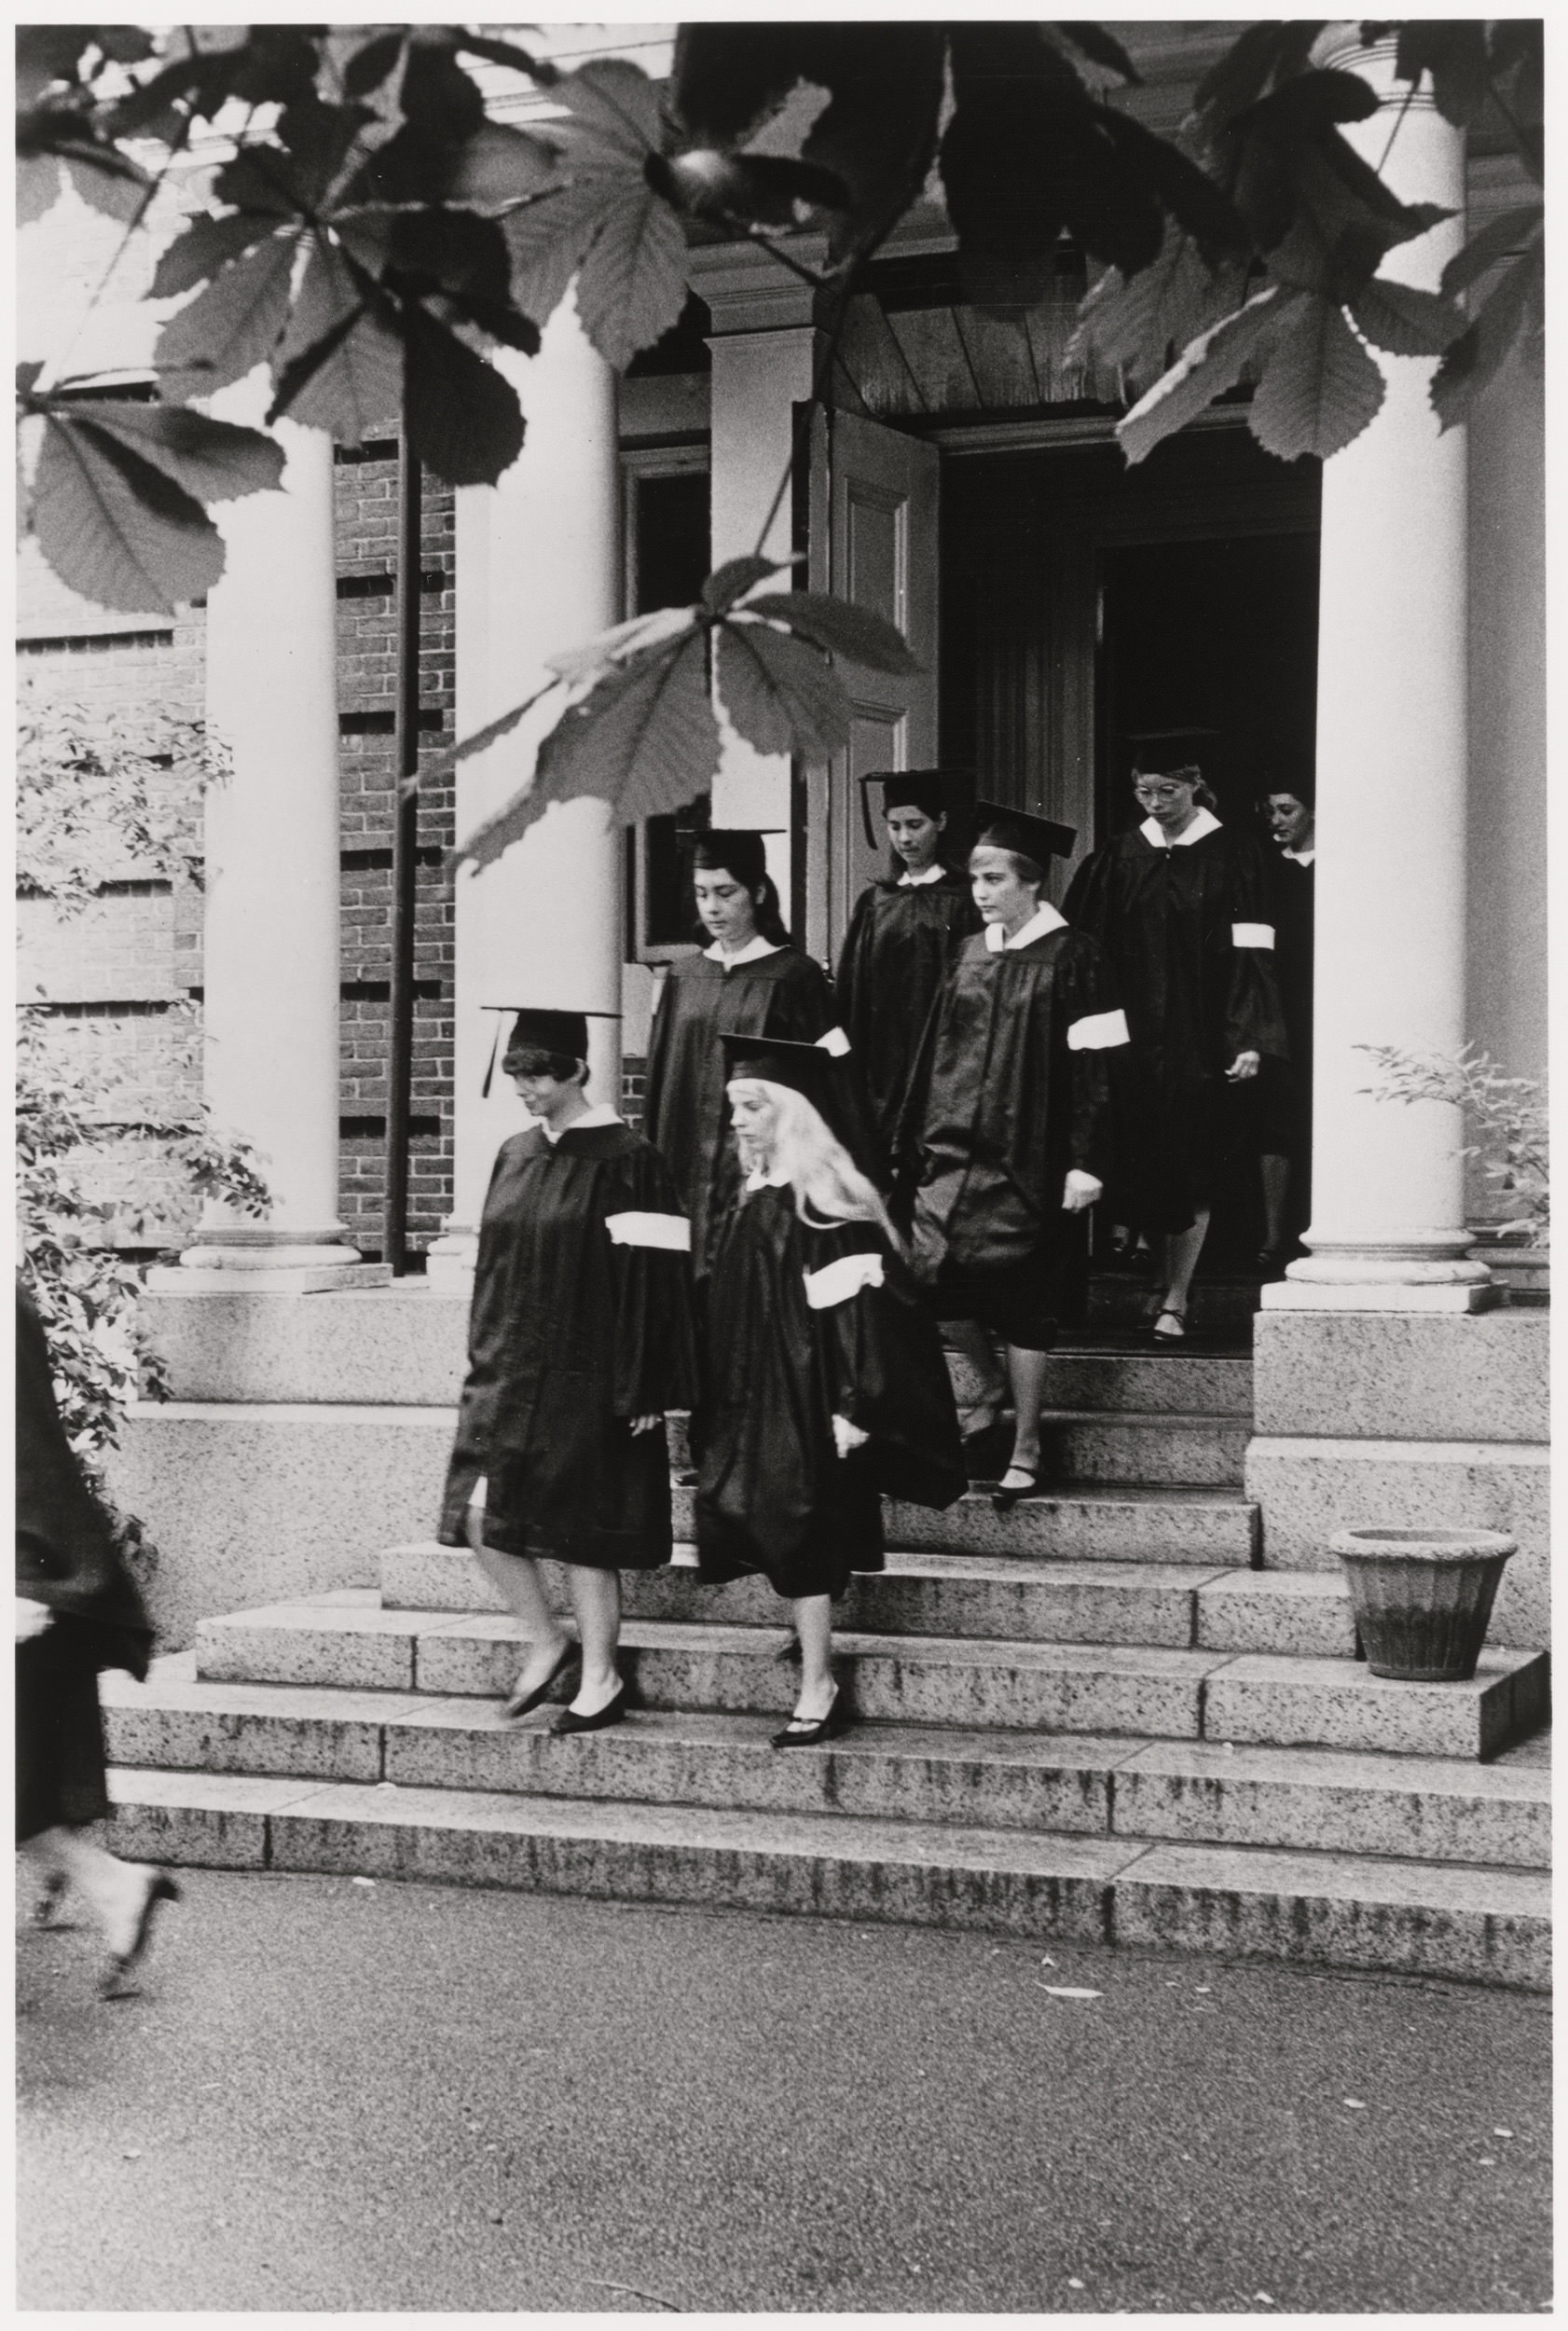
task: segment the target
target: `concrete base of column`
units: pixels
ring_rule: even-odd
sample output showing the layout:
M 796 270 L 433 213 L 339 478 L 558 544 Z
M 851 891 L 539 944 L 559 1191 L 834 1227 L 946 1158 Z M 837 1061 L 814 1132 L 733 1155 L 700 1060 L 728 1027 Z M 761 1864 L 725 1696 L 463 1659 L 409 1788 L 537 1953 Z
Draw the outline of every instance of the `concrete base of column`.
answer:
M 1290 1265 L 1284 1280 L 1263 1288 L 1262 1307 L 1275 1311 L 1472 1312 L 1490 1308 L 1499 1296 L 1486 1264 L 1469 1256 L 1469 1232 L 1418 1229 L 1383 1240 L 1338 1238 L 1310 1230 L 1306 1233 L 1307 1255 Z
M 1489 1280 L 1480 1282 L 1409 1284 L 1355 1282 L 1344 1284 L 1286 1280 L 1266 1284 L 1259 1294 L 1263 1310 L 1278 1312 L 1339 1312 L 1474 1314 L 1492 1309 L 1502 1299 L 1502 1290 Z
M 293 1231 L 256 1225 L 203 1225 L 195 1244 L 185 1250 L 174 1267 L 155 1266 L 147 1275 L 147 1288 L 158 1292 L 233 1294 L 241 1287 L 248 1293 L 294 1294 L 387 1284 L 392 1276 L 390 1264 L 366 1262 L 350 1243 L 341 1222 Z
M 449 1224 L 439 1239 L 433 1242 L 427 1254 L 427 1283 L 433 1292 L 446 1296 L 471 1298 L 475 1280 L 477 1247 L 477 1232 Z

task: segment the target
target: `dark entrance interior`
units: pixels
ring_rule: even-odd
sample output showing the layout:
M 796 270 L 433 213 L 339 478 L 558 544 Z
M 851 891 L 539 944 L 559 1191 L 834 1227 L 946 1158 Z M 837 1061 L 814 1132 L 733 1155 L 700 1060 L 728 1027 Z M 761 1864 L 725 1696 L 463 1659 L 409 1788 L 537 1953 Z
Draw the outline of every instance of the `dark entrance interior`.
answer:
M 1260 798 L 1312 769 L 1314 752 L 1318 547 L 1316 534 L 1286 533 L 1113 546 L 1102 552 L 1098 682 L 1096 833 L 1106 834 L 1138 821 L 1127 783 L 1137 734 L 1183 724 L 1214 732 L 1204 743 L 1204 769 L 1227 823 L 1257 822 Z
M 1132 471 L 1101 424 L 1077 423 L 1078 441 L 945 459 L 942 478 L 942 759 L 976 769 L 983 793 L 1072 823 L 1084 848 L 1139 820 L 1130 788 L 1133 738 L 1140 732 L 1191 726 L 1214 731 L 1203 761 L 1227 822 L 1253 826 L 1262 838 L 1261 798 L 1313 766 L 1315 720 L 1319 476 L 1314 463 L 1282 464 L 1261 452 L 1236 413 L 1170 441 Z M 1262 1239 L 1261 1189 L 1242 1109 L 1234 1154 L 1217 1200 L 1200 1277 L 1244 1278 Z M 1088 1291 L 1089 1314 L 1111 1320 L 1123 1310 L 1095 1283 Z

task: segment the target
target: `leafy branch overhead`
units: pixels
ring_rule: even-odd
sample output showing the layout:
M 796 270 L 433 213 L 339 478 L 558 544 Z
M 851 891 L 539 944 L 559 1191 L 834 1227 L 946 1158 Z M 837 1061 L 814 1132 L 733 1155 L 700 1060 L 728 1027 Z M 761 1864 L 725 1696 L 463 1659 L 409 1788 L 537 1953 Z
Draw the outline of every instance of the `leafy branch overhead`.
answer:
M 757 592 L 757 586 L 782 569 L 774 560 L 751 556 L 729 561 L 709 577 L 697 604 L 635 619 L 552 662 L 557 686 L 579 689 L 540 745 L 531 782 L 459 845 L 453 861 L 481 866 L 497 858 L 555 804 L 587 795 L 603 798 L 624 823 L 679 809 L 705 789 L 720 760 L 721 734 L 714 698 L 736 732 L 759 752 L 830 755 L 848 742 L 852 709 L 837 660 L 900 676 L 918 669 L 901 633 L 884 619 L 842 600 L 806 591 Z M 443 779 L 461 761 L 492 745 L 518 726 L 547 688 L 428 764 L 421 781 Z
M 942 203 L 969 301 L 1014 317 L 1055 294 L 1064 255 L 1090 275 L 1073 351 L 1121 379 L 1126 406 L 1117 434 L 1135 462 L 1221 394 L 1248 390 L 1252 434 L 1280 459 L 1331 456 L 1368 425 L 1384 399 L 1384 357 L 1433 358 L 1431 397 L 1443 428 L 1461 421 L 1515 349 L 1539 347 L 1544 305 L 1543 205 L 1533 195 L 1457 244 L 1437 286 L 1410 285 L 1402 255 L 1447 214 L 1397 198 L 1382 177 L 1419 84 L 1447 120 L 1512 152 L 1529 185 L 1542 179 L 1542 28 L 1538 20 L 1248 23 L 1198 87 L 1191 118 L 1173 136 L 1145 126 L 1134 62 L 1112 28 L 1085 22 L 844 22 L 810 19 L 682 25 L 667 82 L 610 57 L 567 71 L 511 36 L 466 26 L 23 26 L 18 34 L 18 149 L 22 218 L 39 218 L 67 186 L 133 231 L 197 130 L 217 124 L 233 149 L 158 260 L 150 296 L 172 304 L 154 350 L 158 398 L 142 406 L 21 368 L 30 526 L 62 579 L 105 606 L 167 611 L 212 587 L 224 558 L 210 505 L 279 482 L 274 439 L 208 418 L 198 405 L 264 366 L 272 385 L 268 427 L 285 416 L 353 447 L 400 415 L 414 454 L 451 485 L 493 483 L 523 446 L 528 362 L 569 290 L 593 345 L 619 370 L 681 321 L 693 240 L 747 239 L 818 289 L 827 341 L 870 261 L 915 205 Z M 726 602 L 717 577 L 702 608 L 613 649 L 545 743 L 522 825 L 592 765 L 635 797 L 671 791 L 681 739 L 681 801 L 703 790 L 717 753 L 713 696 L 759 750 L 814 752 L 842 726 L 842 691 L 826 655 L 860 652 L 813 634 L 802 594 Z M 1396 98 L 1382 111 L 1377 168 L 1354 141 L 1380 106 L 1354 62 L 1356 44 L 1392 43 Z M 526 100 L 525 126 L 491 117 L 495 76 Z

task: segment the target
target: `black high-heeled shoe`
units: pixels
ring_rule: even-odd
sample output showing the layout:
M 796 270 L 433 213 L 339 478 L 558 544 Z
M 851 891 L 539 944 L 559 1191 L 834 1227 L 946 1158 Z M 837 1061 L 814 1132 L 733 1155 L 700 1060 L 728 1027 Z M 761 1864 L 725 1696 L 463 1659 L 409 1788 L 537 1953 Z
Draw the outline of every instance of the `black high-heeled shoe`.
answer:
M 835 1685 L 833 1696 L 828 1710 L 822 1717 L 812 1722 L 791 1717 L 790 1723 L 773 1735 L 771 1745 L 775 1749 L 791 1749 L 818 1745 L 842 1734 L 853 1720 L 844 1704 L 841 1690 Z
M 582 1656 L 580 1644 L 569 1641 L 549 1673 L 539 1685 L 527 1692 L 519 1693 L 515 1690 L 504 1703 L 502 1712 L 505 1718 L 512 1720 L 521 1717 L 541 1704 L 557 1683 Z
M 1024 1472 L 1026 1478 L 1021 1485 L 1009 1486 L 1005 1484 L 998 1485 L 992 1497 L 993 1508 L 1001 1514 L 1009 1511 L 1021 1501 L 1039 1494 L 1043 1469 L 1038 1466 L 1032 1470 L 1021 1466 L 1010 1465 L 1006 1470 Z
M 594 1732 L 620 1722 L 626 1713 L 626 1690 L 624 1681 L 613 1696 L 602 1708 L 590 1714 L 578 1715 L 569 1706 L 562 1708 L 550 1728 L 555 1737 Z

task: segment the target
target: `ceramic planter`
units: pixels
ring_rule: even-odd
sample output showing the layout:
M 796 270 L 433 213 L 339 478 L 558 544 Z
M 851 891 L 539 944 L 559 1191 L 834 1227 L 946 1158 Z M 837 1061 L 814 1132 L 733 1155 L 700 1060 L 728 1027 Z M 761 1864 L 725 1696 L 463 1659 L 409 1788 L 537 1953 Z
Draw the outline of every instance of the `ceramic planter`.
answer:
M 1345 1565 L 1357 1629 L 1369 1666 L 1375 1676 L 1414 1682 L 1465 1681 L 1474 1675 L 1505 1564 L 1517 1550 L 1517 1541 L 1493 1532 L 1369 1528 L 1341 1532 L 1331 1544 Z

